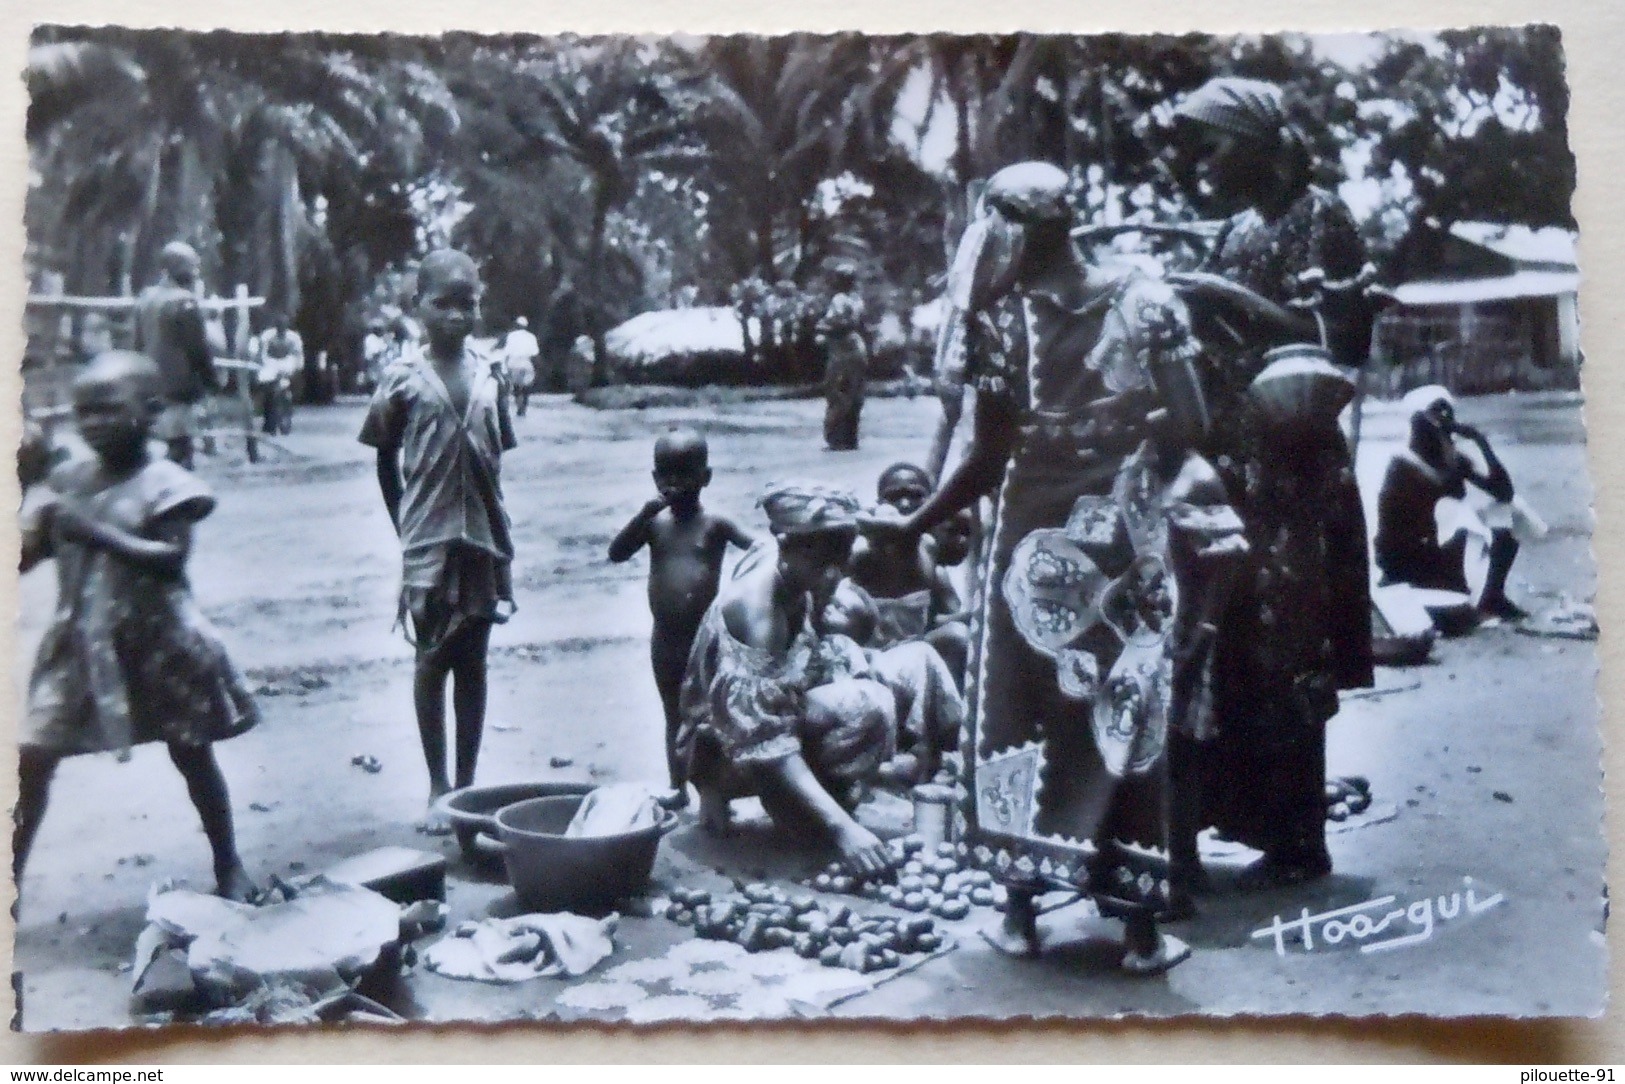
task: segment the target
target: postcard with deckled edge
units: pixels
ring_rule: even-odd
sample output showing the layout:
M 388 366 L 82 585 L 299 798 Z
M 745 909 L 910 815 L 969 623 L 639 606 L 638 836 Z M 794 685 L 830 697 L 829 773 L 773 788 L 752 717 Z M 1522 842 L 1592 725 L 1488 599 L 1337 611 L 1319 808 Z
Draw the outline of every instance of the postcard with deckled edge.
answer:
M 1602 1012 L 1607 976 L 1592 504 L 1582 413 L 1574 179 L 1561 34 L 1547 25 L 1357 34 L 604 37 L 281 35 L 42 26 L 30 38 L 20 529 L 17 1029 L 34 1032 L 203 1024 L 1167 1017 L 1248 1014 L 1587 1016 Z

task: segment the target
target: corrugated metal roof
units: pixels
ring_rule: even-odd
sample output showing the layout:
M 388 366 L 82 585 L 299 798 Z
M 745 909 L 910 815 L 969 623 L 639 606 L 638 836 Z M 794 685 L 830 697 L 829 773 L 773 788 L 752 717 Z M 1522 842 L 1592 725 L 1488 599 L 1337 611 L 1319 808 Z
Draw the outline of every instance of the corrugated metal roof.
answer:
M 1580 279 L 1578 272 L 1521 271 L 1510 275 L 1466 280 L 1421 280 L 1403 284 L 1393 291 L 1397 301 L 1408 306 L 1447 305 L 1525 298 L 1550 297 L 1577 293 Z
M 1449 231 L 1459 239 L 1482 247 L 1520 264 L 1558 265 L 1577 268 L 1577 237 L 1570 231 L 1555 227 L 1534 229 L 1527 226 L 1480 222 L 1456 222 Z

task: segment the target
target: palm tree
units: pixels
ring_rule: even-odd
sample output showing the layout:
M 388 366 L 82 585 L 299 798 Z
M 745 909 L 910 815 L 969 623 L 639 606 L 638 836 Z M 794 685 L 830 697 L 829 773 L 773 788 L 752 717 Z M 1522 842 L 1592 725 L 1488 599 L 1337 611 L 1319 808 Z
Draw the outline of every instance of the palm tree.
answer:
M 879 61 L 865 38 L 852 34 L 823 37 L 802 34 L 783 37 L 737 36 L 711 39 L 697 48 L 696 63 L 709 74 L 705 105 L 696 117 L 713 155 L 711 177 L 724 205 L 720 220 L 733 225 L 731 244 L 739 274 L 753 274 L 767 282 L 804 272 L 810 207 L 820 182 L 832 176 L 874 138 L 885 110 L 877 106 Z
M 578 253 L 587 330 L 594 343 L 594 383 L 607 382 L 608 361 L 604 343 L 609 309 L 605 240 L 610 215 L 634 197 L 641 178 L 653 171 L 688 172 L 708 157 L 689 122 L 695 106 L 695 87 L 671 63 L 660 45 L 623 38 L 577 41 L 528 52 L 512 69 L 524 92 L 507 100 L 507 118 L 531 155 L 575 167 L 583 181 L 588 218 L 584 249 Z M 569 229 L 554 231 L 554 242 L 568 254 L 572 246 Z M 566 276 L 554 290 L 568 290 L 571 284 Z
M 28 136 L 37 183 L 30 197 L 29 224 L 39 249 L 62 263 L 68 290 L 108 293 L 150 276 L 158 250 L 170 239 L 183 238 L 200 250 L 208 276 L 247 284 L 290 313 L 299 307 L 303 257 L 313 245 L 330 247 L 347 224 L 320 209 L 327 199 L 342 213 L 363 181 L 384 192 L 419 168 L 425 149 L 457 126 L 457 114 L 443 83 L 423 63 L 407 57 L 367 55 L 331 38 L 100 30 L 41 30 L 30 53 Z

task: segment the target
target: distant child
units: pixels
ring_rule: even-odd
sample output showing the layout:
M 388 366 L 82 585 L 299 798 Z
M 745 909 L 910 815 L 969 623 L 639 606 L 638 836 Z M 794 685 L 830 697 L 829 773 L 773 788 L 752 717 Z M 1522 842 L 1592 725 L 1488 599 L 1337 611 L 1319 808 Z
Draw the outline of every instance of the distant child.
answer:
M 14 833 L 14 874 L 19 880 L 46 807 L 55 767 L 64 756 L 113 750 L 126 760 L 133 745 L 162 740 L 182 775 L 211 846 L 218 893 L 229 899 L 246 901 L 257 892 L 237 853 L 229 797 L 211 743 L 241 734 L 259 721 L 256 706 L 212 628 L 193 602 L 185 574 L 193 525 L 211 513 L 216 503 L 204 484 L 177 463 L 149 455 L 148 441 L 163 404 L 159 367 L 142 354 L 113 350 L 94 357 L 73 382 L 73 410 L 80 436 L 94 455 L 63 463 L 24 498 L 20 568 L 25 573 L 43 560 L 55 558 L 58 582 L 57 610 L 40 646 L 30 681 L 20 752 L 20 789 Z
M 468 340 L 478 317 L 481 282 L 473 260 L 460 251 L 440 250 L 425 257 L 418 272 L 417 315 L 427 340 L 381 376 L 359 438 L 377 451 L 377 475 L 383 499 L 402 543 L 403 571 L 399 616 L 416 648 L 414 703 L 430 781 L 429 811 L 420 829 L 430 835 L 446 834 L 450 827 L 434 805 L 449 789 L 472 785 L 482 736 L 487 695 L 487 651 L 492 625 L 507 620 L 512 608 L 511 564 L 514 552 L 500 485 L 501 455 L 516 446 L 500 358 L 483 353 Z M 447 680 L 452 679 L 456 761 L 448 772 L 445 707 Z
M 687 778 L 675 745 L 680 724 L 679 697 L 690 652 L 700 624 L 717 593 L 723 558 L 729 544 L 748 549 L 754 539 L 729 520 L 703 511 L 699 494 L 711 479 L 707 443 L 699 433 L 677 429 L 658 438 L 654 451 L 654 481 L 660 496 L 649 500 L 613 540 L 608 551 L 610 561 L 624 563 L 647 544 L 651 553 L 648 593 L 653 622 L 651 645 L 652 668 L 666 718 L 666 746 L 672 793 L 663 802 L 673 809 L 688 805 Z
M 910 540 L 902 550 L 860 539 L 854 548 L 850 577 L 873 598 L 878 617 L 875 646 L 883 648 L 909 640 L 923 640 L 936 647 L 956 676 L 962 674 L 969 632 L 958 619 L 962 604 L 950 580 L 938 566 L 934 539 Z M 881 513 L 907 516 L 920 507 L 933 490 L 925 470 L 905 462 L 888 467 L 878 479 L 877 492 Z

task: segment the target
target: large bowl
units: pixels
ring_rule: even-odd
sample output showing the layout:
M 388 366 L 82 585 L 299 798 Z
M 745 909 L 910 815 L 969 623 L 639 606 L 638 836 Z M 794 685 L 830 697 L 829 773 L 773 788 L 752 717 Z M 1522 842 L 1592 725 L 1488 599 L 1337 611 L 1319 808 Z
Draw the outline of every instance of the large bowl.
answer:
M 521 782 L 499 785 L 468 787 L 448 793 L 439 800 L 436 807 L 451 823 L 464 857 L 470 863 L 496 869 L 501 867 L 500 857 L 493 852 L 483 851 L 476 846 L 476 838 L 482 834 L 494 837 L 497 833 L 495 815 L 500 809 L 518 802 L 539 797 L 569 796 L 582 797 L 595 788 L 593 784 L 581 782 Z
M 563 835 L 584 800 L 580 795 L 535 798 L 504 807 L 495 816 L 501 852 L 517 897 L 527 912 L 600 915 L 612 910 L 621 899 L 641 893 L 648 883 L 662 835 L 677 825 L 676 814 L 666 811 L 661 822 L 632 832 L 609 836 L 567 837 Z

